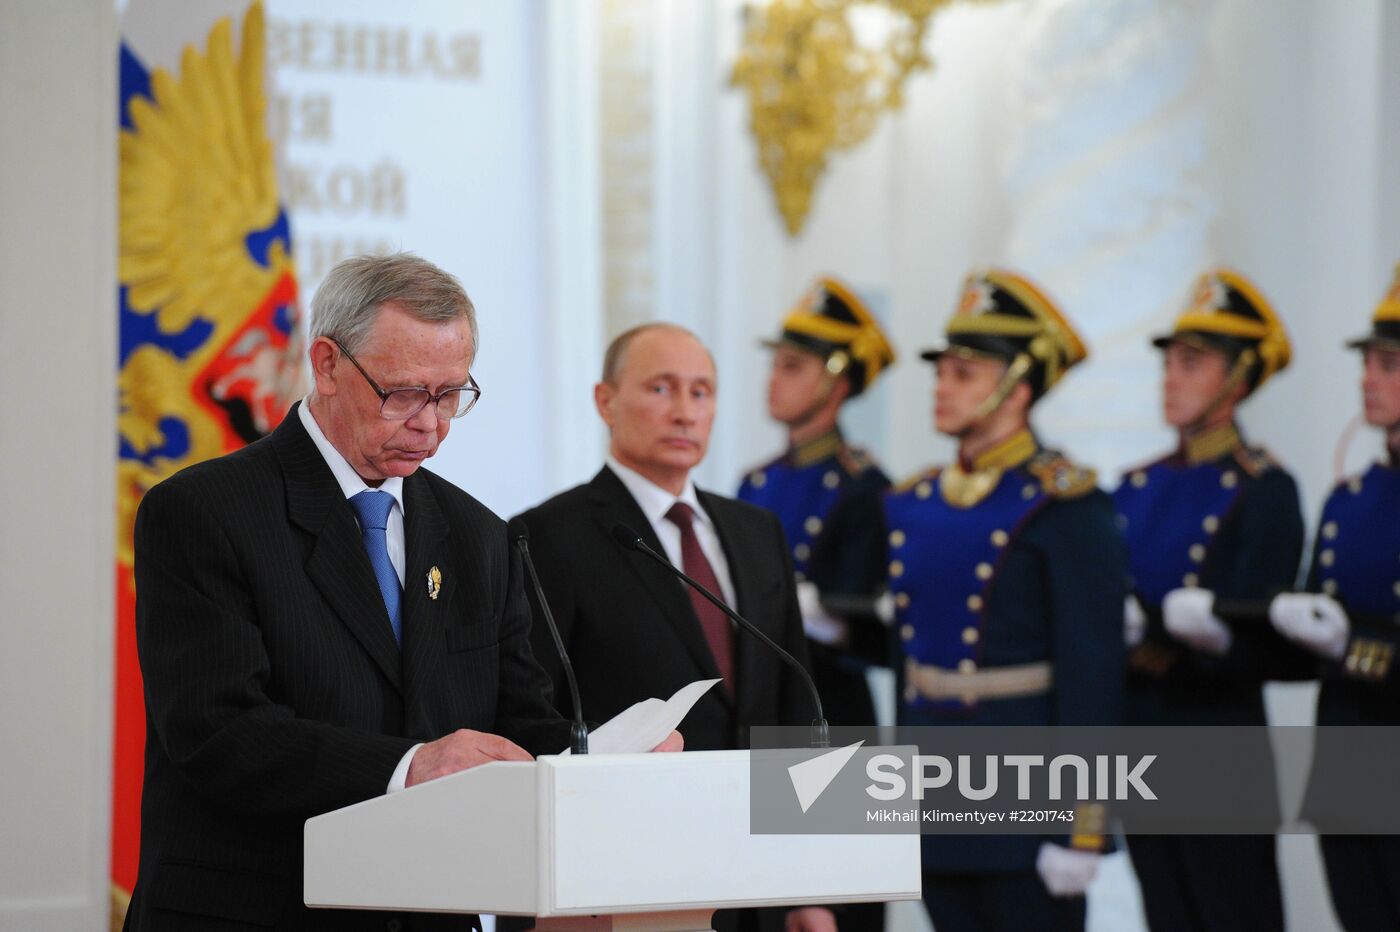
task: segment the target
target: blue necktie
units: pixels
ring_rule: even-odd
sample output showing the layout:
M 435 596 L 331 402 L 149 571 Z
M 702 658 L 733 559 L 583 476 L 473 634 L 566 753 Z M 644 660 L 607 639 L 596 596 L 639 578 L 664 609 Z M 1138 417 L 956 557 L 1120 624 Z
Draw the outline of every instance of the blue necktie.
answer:
M 352 497 L 350 502 L 356 513 L 362 530 L 362 539 L 382 595 L 396 642 L 401 643 L 401 607 L 402 587 L 389 556 L 387 542 L 387 521 L 396 500 L 389 493 L 373 490 L 365 490 Z

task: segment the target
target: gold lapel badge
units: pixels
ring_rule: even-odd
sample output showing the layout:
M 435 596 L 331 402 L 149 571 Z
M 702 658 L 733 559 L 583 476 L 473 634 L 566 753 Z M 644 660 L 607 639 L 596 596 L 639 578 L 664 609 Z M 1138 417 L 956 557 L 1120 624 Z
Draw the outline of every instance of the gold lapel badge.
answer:
M 431 600 L 436 600 L 440 594 L 442 581 L 442 575 L 440 570 L 435 564 L 430 570 L 427 575 L 427 585 L 428 595 Z

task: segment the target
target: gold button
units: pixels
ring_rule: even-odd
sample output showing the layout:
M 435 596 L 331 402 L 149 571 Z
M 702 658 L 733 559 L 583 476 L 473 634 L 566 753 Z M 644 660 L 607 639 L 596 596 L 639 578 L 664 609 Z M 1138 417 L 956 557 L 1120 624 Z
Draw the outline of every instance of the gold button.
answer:
M 1140 470 L 1132 473 L 1130 477 L 1130 481 L 1133 487 L 1138 488 L 1144 488 L 1148 482 L 1148 477 L 1145 472 Z
M 895 548 L 902 547 L 906 540 L 906 534 L 901 530 L 893 530 L 889 536 L 889 542 L 890 546 Z
M 1009 540 L 1009 536 L 1005 530 L 997 529 L 992 532 L 991 537 L 991 541 L 993 545 L 999 548 L 1005 546 Z
M 760 471 L 755 471 L 749 475 L 750 484 L 755 488 L 762 488 L 766 483 L 766 474 Z
M 840 477 L 835 470 L 826 472 L 823 476 L 823 485 L 828 489 L 834 489 L 839 485 Z
M 964 644 L 969 645 L 973 645 L 978 641 L 980 634 L 979 630 L 975 627 L 966 627 L 962 633 L 962 639 Z
M 983 562 L 976 565 L 975 574 L 978 579 L 985 581 L 990 579 L 993 574 L 993 568 L 990 563 Z
M 895 597 L 895 603 L 898 609 L 907 609 L 910 603 L 910 596 L 904 592 L 900 592 Z
M 1338 590 L 1338 583 L 1333 579 L 1323 580 L 1322 587 L 1324 593 L 1330 595 L 1335 595 Z
M 1202 525 L 1204 530 L 1210 534 L 1214 534 L 1219 529 L 1219 519 L 1213 515 L 1209 515 L 1203 519 Z
M 974 594 L 969 596 L 966 602 L 967 606 L 970 611 L 977 612 L 981 611 L 983 604 L 982 596 Z
M 1322 528 L 1322 536 L 1326 539 L 1331 540 L 1336 538 L 1338 533 L 1338 524 L 1334 521 L 1327 521 Z
M 1324 549 L 1319 556 L 1319 560 L 1322 566 L 1331 567 L 1335 562 L 1335 552 L 1330 549 Z
M 903 575 L 904 571 L 904 564 L 899 560 L 894 560 L 889 565 L 889 575 L 894 578 L 897 578 Z
M 1193 562 L 1200 563 L 1204 559 L 1205 553 L 1205 549 L 1204 545 L 1198 543 L 1190 546 L 1188 553 L 1189 557 Z
M 913 626 L 909 624 L 904 624 L 900 630 L 901 638 L 906 641 L 912 640 L 915 635 L 915 630 Z
M 1363 485 L 1362 479 L 1359 477 L 1353 477 L 1348 483 L 1348 489 L 1353 494 L 1358 494 L 1362 491 Z
M 958 671 L 961 673 L 972 673 L 976 672 L 977 668 L 975 661 L 966 658 L 958 662 Z
M 804 543 L 794 546 L 794 556 L 801 561 L 806 561 L 810 556 L 810 549 L 809 545 Z
M 1028 484 L 1023 487 L 1022 494 L 1023 499 L 1030 500 L 1036 496 L 1038 490 L 1036 486 L 1032 484 Z
M 920 499 L 928 499 L 932 493 L 932 486 L 929 481 L 925 480 L 919 482 L 915 488 L 915 494 Z
M 821 532 L 823 524 L 820 518 L 816 516 L 809 516 L 804 523 L 804 530 L 810 535 L 815 536 Z
M 1220 483 L 1223 488 L 1230 489 L 1235 487 L 1238 482 L 1238 477 L 1236 473 L 1232 471 L 1227 471 L 1221 476 Z
M 1183 585 L 1189 588 L 1193 588 L 1197 586 L 1200 581 L 1196 573 L 1187 573 L 1183 578 Z

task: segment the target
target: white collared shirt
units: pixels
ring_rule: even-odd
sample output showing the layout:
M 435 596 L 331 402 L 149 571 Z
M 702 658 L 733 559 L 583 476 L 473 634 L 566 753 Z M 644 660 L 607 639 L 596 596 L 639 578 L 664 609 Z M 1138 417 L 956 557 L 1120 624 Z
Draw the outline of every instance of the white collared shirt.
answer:
M 364 491 L 372 488 L 358 475 L 345 458 L 326 438 L 310 409 L 309 398 L 304 399 L 298 409 L 298 414 L 304 427 L 331 470 L 347 500 Z M 391 509 L 386 525 L 387 548 L 389 557 L 402 587 L 405 579 L 405 544 L 403 482 L 402 477 L 389 477 L 376 489 L 391 495 L 395 501 L 395 507 Z
M 693 526 L 703 553 L 710 564 L 720 585 L 722 597 L 731 608 L 737 609 L 735 593 L 727 560 L 711 518 L 700 505 L 693 483 L 688 477 L 679 496 L 671 494 L 609 454 L 605 464 L 623 483 L 644 514 L 662 545 L 666 555 L 675 567 L 683 568 L 680 528 L 665 516 L 677 501 L 687 504 L 694 513 Z
M 345 458 L 327 439 L 310 410 L 308 395 L 298 407 L 298 415 L 308 434 L 332 472 L 347 500 L 371 487 L 358 475 Z M 405 546 L 403 480 L 400 476 L 385 479 L 378 489 L 391 495 L 396 500 L 386 523 L 387 551 L 402 588 L 405 575 Z M 391 777 L 385 792 L 392 793 L 404 789 L 412 760 L 421 743 L 410 748 L 401 759 Z

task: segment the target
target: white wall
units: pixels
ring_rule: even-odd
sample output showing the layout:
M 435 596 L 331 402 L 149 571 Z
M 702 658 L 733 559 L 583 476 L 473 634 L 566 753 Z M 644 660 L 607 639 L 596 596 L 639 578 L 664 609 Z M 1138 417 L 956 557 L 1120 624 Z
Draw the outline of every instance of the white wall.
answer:
M 12 471 L 0 494 L 0 637 L 0 741 L 10 751 L 0 769 L 0 809 L 0 928 L 95 928 L 105 917 L 112 565 L 112 411 L 114 369 L 115 16 L 109 3 L 7 1 L 0 12 L 0 271 L 5 341 L 0 344 L 0 439 Z M 874 394 L 851 407 L 847 426 L 899 476 L 949 454 L 928 429 L 929 372 L 915 352 L 936 337 L 969 267 L 1032 254 L 1012 249 L 1026 220 L 1008 194 L 1007 143 L 1037 138 L 1004 125 L 1019 106 L 1006 57 L 1026 47 L 1027 0 L 953 8 L 939 16 L 930 39 L 937 70 L 911 78 L 904 111 L 887 117 L 860 150 L 834 156 L 802 236 L 787 238 L 756 163 L 743 95 L 726 84 L 739 39 L 740 0 L 671 0 L 655 17 L 655 315 L 693 325 L 715 349 L 721 372 L 720 420 L 701 481 L 724 491 L 749 464 L 775 453 L 783 441 L 762 412 L 767 355 L 757 347 L 814 274 L 833 270 L 869 294 L 893 335 L 902 360 Z M 1295 365 L 1246 407 L 1245 426 L 1296 469 L 1311 519 L 1332 478 L 1335 441 L 1356 406 L 1356 361 L 1338 343 L 1362 329 L 1400 251 L 1400 176 L 1388 167 L 1400 137 L 1400 6 L 1380 0 L 1192 0 L 1179 6 L 1208 19 L 1205 109 L 1209 119 L 1210 248 L 1257 279 L 1276 303 L 1296 341 Z M 507 512 L 588 476 L 604 443 L 587 395 L 607 336 L 601 284 L 596 35 L 601 6 L 546 0 L 508 13 L 504 92 L 516 105 L 492 112 L 511 127 L 511 151 L 539 150 L 504 165 L 532 194 L 522 200 L 518 225 L 503 211 L 486 219 L 512 226 L 501 265 L 486 263 L 492 241 L 474 241 L 477 258 L 457 269 L 483 303 L 488 402 L 499 413 L 466 423 L 449 442 L 463 457 L 441 461 L 453 478 Z M 1286 842 L 1290 908 L 1302 927 L 1323 928 L 1328 920 L 1309 840 Z M 60 419 L 16 401 L 54 384 L 58 371 L 67 397 L 100 401 Z M 1051 438 L 1073 450 L 1091 448 L 1086 425 L 1048 405 Z M 1293 689 L 1272 696 L 1276 714 L 1305 717 L 1311 696 Z M 1131 387 L 1154 419 L 1155 372 L 1149 364 Z M 1124 460 L 1152 454 L 1150 433 L 1121 443 Z M 1097 346 L 1100 365 L 1129 350 L 1127 338 Z M 1346 461 L 1353 466 L 1376 444 L 1363 430 Z M 1036 15 L 1072 9 L 1077 0 L 1036 0 Z M 1155 5 L 1106 3 L 1144 17 Z
M 6 466 L 0 506 L 0 748 L 0 930 L 101 930 L 107 923 L 107 840 L 109 817 L 115 514 L 115 233 L 116 19 L 110 1 L 8 0 L 0 9 L 0 283 L 0 397 L 0 446 Z

